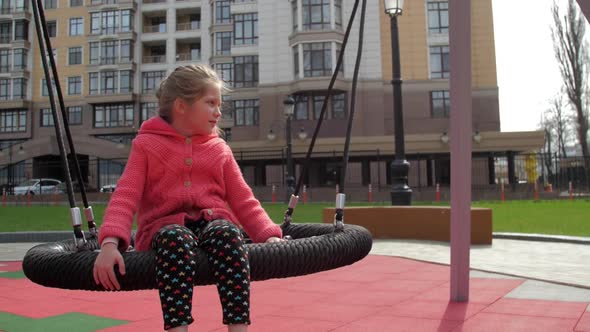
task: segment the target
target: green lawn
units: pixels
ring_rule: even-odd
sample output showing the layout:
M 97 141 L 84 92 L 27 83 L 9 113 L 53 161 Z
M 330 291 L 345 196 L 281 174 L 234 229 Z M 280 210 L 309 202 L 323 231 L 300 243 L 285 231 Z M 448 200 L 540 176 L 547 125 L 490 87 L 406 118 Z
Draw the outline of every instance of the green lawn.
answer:
M 537 202 L 531 201 L 483 202 L 475 202 L 472 206 L 492 208 L 493 212 L 493 224 L 494 232 L 538 233 L 545 234 L 581 236 L 590 236 L 590 200 L 577 200 L 572 202 L 565 200 L 554 200 Z M 0 232 L 25 231 L 65 230 L 70 230 L 69 209 L 65 206 L 7 206 L 0 208 Z M 330 207 L 334 204 L 321 203 L 305 204 L 299 204 L 294 215 L 294 220 L 304 222 L 321 222 L 321 212 L 324 207 Z M 286 204 L 272 204 L 268 203 L 263 205 L 271 217 L 275 222 L 280 223 L 286 208 Z M 98 221 L 102 220 L 105 205 L 98 205 L 93 207 L 95 216 Z M 349 206 L 368 205 L 365 203 L 349 203 Z M 434 205 L 429 202 L 420 202 L 421 205 Z

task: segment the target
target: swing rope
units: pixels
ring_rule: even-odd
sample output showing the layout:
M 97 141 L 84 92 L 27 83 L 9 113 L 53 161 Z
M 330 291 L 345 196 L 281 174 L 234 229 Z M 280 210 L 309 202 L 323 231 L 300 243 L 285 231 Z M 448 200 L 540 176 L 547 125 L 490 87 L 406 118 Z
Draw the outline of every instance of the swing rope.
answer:
M 333 87 L 342 65 L 344 55 L 353 23 L 357 12 L 360 0 L 356 0 L 350 16 L 335 69 L 332 74 L 327 94 L 323 101 L 319 118 L 317 123 L 305 158 L 304 167 L 302 167 L 302 173 L 298 179 L 296 188 L 294 193 L 290 199 L 289 204 L 284 216 L 283 225 L 289 225 L 292 221 L 292 215 L 297 203 L 299 193 L 303 185 L 303 180 L 307 175 L 311 161 L 311 157 L 327 108 L 328 101 L 333 92 Z M 336 204 L 335 225 L 337 229 L 342 229 L 344 204 L 345 202 L 344 185 L 346 176 L 349 153 L 350 140 L 354 115 L 356 108 L 356 97 L 358 74 L 361 60 L 366 8 L 366 0 L 363 0 L 362 5 L 359 32 L 359 41 L 352 83 L 350 112 L 348 120 L 344 151 L 342 176 L 340 180 L 339 191 L 336 198 Z

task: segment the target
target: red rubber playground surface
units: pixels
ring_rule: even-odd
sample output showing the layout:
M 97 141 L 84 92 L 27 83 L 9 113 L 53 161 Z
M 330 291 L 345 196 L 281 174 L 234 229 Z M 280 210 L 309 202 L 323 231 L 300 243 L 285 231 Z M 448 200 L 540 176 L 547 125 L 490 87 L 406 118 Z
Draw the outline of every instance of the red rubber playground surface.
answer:
M 472 278 L 470 284 L 470 301 L 466 303 L 449 303 L 450 267 L 385 256 L 370 256 L 352 266 L 302 277 L 252 283 L 252 325 L 249 331 L 434 331 L 438 332 L 453 331 L 590 331 L 590 318 L 589 303 L 577 302 L 545 301 L 508 298 L 504 296 L 527 280 L 521 279 Z M 41 287 L 27 280 L 22 273 L 20 262 L 0 262 L 0 330 L 9 332 L 56 331 L 163 331 L 158 295 L 156 290 L 116 293 L 60 290 Z M 190 326 L 189 331 L 225 331 L 221 318 L 219 301 L 214 286 L 196 288 L 193 311 L 197 321 Z

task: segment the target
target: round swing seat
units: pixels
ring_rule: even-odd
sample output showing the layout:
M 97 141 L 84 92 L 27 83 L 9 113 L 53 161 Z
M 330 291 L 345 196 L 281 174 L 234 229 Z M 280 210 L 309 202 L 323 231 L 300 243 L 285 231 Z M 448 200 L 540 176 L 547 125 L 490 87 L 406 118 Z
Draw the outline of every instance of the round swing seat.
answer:
M 328 224 L 291 224 L 282 228 L 284 235 L 289 235 L 294 240 L 269 243 L 250 243 L 245 245 L 249 254 L 251 273 L 251 280 L 256 281 L 305 275 L 349 265 L 364 258 L 372 248 L 372 236 L 365 228 L 354 225 L 344 225 L 343 230 L 335 230 L 335 226 Z M 64 289 L 105 291 L 103 287 L 94 283 L 93 270 L 99 247 L 96 238 L 88 239 L 88 250 L 78 251 L 74 239 L 38 245 L 28 251 L 23 260 L 23 270 L 27 278 L 36 283 L 44 286 Z M 115 269 L 122 291 L 156 289 L 155 251 L 129 251 L 122 253 L 126 268 L 126 274 L 121 276 L 116 267 Z M 197 269 L 195 275 L 194 285 L 208 285 L 216 283 L 209 269 L 206 253 L 198 248 L 195 257 Z

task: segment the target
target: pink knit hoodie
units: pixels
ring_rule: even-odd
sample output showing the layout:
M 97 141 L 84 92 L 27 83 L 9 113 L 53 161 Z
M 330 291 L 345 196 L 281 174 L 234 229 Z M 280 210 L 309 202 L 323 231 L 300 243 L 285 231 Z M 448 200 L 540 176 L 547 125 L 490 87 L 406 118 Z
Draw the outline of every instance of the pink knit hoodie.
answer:
M 282 232 L 279 226 L 274 224 L 260 204 L 245 181 L 228 145 L 216 135 L 196 135 L 189 138 L 183 136 L 160 117 L 155 117 L 143 123 L 138 135 L 134 140 L 127 164 L 108 205 L 99 234 L 99 244 L 107 237 L 119 237 L 119 248 L 126 249 L 129 244 L 134 215 L 138 211 L 138 225 L 134 248 L 139 251 L 149 250 L 152 238 L 159 229 L 170 224 L 183 225 L 186 216 L 196 219 L 203 218 L 208 221 L 216 219 L 225 219 L 242 226 L 254 242 L 263 242 L 271 236 L 282 237 Z

